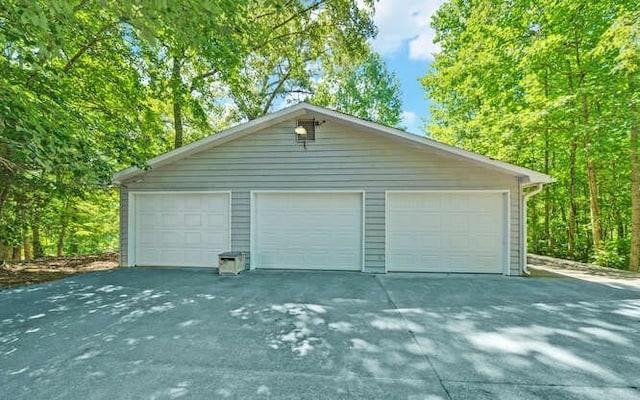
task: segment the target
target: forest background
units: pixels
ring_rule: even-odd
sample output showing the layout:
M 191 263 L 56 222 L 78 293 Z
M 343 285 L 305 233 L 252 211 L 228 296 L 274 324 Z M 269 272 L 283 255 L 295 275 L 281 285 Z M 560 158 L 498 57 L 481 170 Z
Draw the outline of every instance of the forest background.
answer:
M 118 243 L 118 199 L 109 177 L 116 171 L 134 165 L 143 167 L 146 159 L 302 100 L 401 129 L 400 82 L 369 45 L 376 33 L 374 0 L 183 0 L 98 0 L 10 0 L 0 3 L 0 215 L 0 260 L 34 259 L 46 255 L 82 254 L 116 250 Z M 640 66 L 640 6 L 635 1 L 546 1 L 450 0 L 443 4 L 431 20 L 440 50 L 421 82 L 431 101 L 431 119 L 424 127 L 424 134 L 441 141 L 549 174 L 558 180 L 529 201 L 529 247 L 532 252 L 637 271 L 640 255 L 640 189 L 638 149 Z

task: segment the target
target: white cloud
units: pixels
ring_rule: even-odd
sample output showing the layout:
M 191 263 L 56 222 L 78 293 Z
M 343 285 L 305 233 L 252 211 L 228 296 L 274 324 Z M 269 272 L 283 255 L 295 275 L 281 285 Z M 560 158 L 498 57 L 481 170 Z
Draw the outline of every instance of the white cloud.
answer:
M 424 134 L 421 129 L 420 122 L 416 113 L 415 112 L 404 110 L 401 115 L 401 126 L 405 127 L 409 133 L 412 133 L 422 135 Z
M 417 117 L 416 113 L 409 111 L 403 111 L 401 115 L 402 121 L 402 123 L 406 126 L 412 126 L 416 123 Z
M 431 31 L 427 32 L 419 35 L 416 39 L 412 40 L 409 44 L 409 58 L 413 60 L 433 60 L 433 54 L 440 52 L 440 47 L 433 43 L 435 32 Z
M 439 47 L 432 43 L 435 33 L 430 26 L 431 17 L 442 4 L 444 0 L 427 0 L 423 1 L 407 0 L 379 0 L 375 5 L 375 12 L 374 21 L 378 29 L 378 35 L 372 42 L 373 48 L 383 55 L 391 55 L 401 50 L 405 45 L 409 45 L 409 59 L 419 60 L 432 59 L 432 54 L 439 52 Z

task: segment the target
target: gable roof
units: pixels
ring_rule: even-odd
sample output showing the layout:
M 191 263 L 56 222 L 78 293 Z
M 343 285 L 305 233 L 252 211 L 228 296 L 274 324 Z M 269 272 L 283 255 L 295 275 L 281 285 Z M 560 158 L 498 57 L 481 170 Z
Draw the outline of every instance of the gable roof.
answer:
M 469 161 L 476 164 L 511 175 L 523 178 L 523 184 L 551 183 L 555 181 L 552 177 L 529 169 L 489 158 L 485 156 L 442 143 L 430 138 L 418 136 L 398 129 L 389 127 L 332 110 L 302 102 L 262 117 L 236 126 L 204 138 L 177 149 L 168 152 L 151 159 L 146 163 L 151 169 L 174 163 L 182 159 L 211 148 L 219 146 L 233 140 L 256 132 L 267 127 L 308 114 L 313 114 L 316 118 L 320 117 L 334 120 L 367 130 L 368 132 L 398 140 L 412 147 L 436 150 L 445 155 Z M 131 167 L 115 174 L 111 180 L 116 184 L 120 184 L 144 174 L 146 171 L 136 167 Z

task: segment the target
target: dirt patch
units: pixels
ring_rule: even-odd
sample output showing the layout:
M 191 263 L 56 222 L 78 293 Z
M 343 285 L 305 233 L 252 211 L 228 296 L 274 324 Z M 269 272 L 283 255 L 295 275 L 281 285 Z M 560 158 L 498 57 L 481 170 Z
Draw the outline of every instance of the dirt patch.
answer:
M 118 253 L 105 253 L 88 255 L 61 257 L 48 257 L 30 261 L 10 264 L 6 263 L 0 266 L 0 289 L 8 287 L 45 282 L 60 279 L 72 274 L 82 273 L 112 269 L 119 267 Z

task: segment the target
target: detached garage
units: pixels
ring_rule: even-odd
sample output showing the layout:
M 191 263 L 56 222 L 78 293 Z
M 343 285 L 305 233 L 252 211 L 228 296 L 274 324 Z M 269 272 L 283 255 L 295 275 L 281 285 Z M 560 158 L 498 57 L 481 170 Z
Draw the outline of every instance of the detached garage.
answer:
M 491 159 L 425 138 L 319 107 L 303 103 L 216 134 L 150 160 L 146 169 L 130 168 L 115 175 L 114 180 L 121 190 L 121 262 L 123 266 L 160 266 L 217 267 L 217 254 L 227 251 L 242 251 L 249 255 L 248 269 L 311 269 L 375 272 L 452 272 L 518 275 L 525 271 L 526 237 L 526 198 L 536 193 L 543 184 L 554 182 L 551 177 L 531 170 Z

